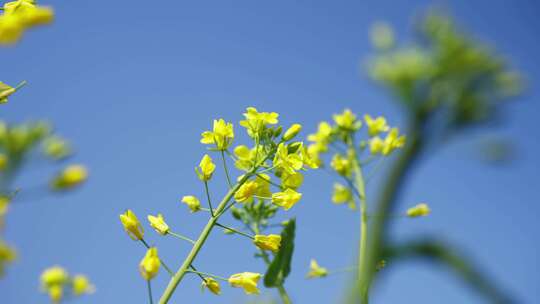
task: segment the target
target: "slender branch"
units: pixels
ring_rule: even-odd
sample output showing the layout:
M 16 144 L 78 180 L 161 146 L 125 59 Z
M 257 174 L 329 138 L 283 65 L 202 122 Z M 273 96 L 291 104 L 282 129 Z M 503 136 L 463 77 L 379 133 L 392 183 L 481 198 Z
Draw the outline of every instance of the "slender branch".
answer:
M 228 279 L 223 277 L 219 276 L 209 273 L 199 271 L 191 270 L 186 271 L 189 273 L 194 273 L 204 277 L 205 276 L 215 278 L 224 281 L 228 281 Z
M 229 188 L 232 188 L 232 185 L 228 169 L 225 157 L 225 154 L 223 150 L 221 150 L 221 154 L 222 162 L 223 164 L 226 177 Z
M 283 187 L 280 185 L 263 176 L 258 172 L 254 174 L 256 175 L 256 176 L 268 183 L 280 189 L 281 190 L 283 190 Z
M 149 280 L 147 280 L 147 285 L 149 300 L 150 304 L 153 304 L 153 298 L 151 285 L 151 281 Z
M 204 181 L 205 191 L 207 198 L 210 211 L 212 217 L 214 217 L 213 207 L 212 206 L 209 190 L 208 186 L 208 182 L 206 181 Z
M 162 265 L 164 269 L 168 272 L 168 274 L 172 277 L 174 273 L 172 271 L 160 257 L 161 266 Z M 141 238 L 140 240 L 143 245 L 148 249 L 150 248 L 149 244 L 143 239 Z
M 250 235 L 233 228 L 223 225 L 217 222 L 216 221 L 215 225 L 230 231 L 237 234 L 244 236 L 253 240 L 254 238 L 254 237 Z
M 168 231 L 167 234 L 169 234 L 177 238 L 191 243 L 192 244 L 196 243 L 195 242 L 195 241 L 189 238 L 173 232 L 172 231 Z
M 433 239 L 421 239 L 412 241 L 399 245 L 385 247 L 383 253 L 385 259 L 392 262 L 387 264 L 391 266 L 397 262 L 410 259 L 426 259 L 431 261 L 448 267 L 451 271 L 471 288 L 481 294 L 487 299 L 489 303 L 502 304 L 516 303 L 508 295 L 504 293 L 502 288 L 493 282 L 490 278 L 477 268 L 473 262 L 469 260 L 464 256 L 459 254 L 455 247 Z

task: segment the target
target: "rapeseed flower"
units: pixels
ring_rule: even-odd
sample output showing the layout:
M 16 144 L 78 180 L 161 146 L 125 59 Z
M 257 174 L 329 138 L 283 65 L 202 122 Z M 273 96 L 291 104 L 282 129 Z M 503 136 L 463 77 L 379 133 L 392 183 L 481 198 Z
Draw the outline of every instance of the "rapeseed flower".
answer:
M 234 274 L 229 277 L 228 281 L 232 287 L 236 287 L 243 288 L 246 294 L 259 294 L 259 289 L 257 288 L 257 284 L 261 277 L 261 274 L 257 273 L 247 272 Z
M 128 234 L 133 240 L 142 240 L 144 235 L 144 231 L 141 224 L 136 216 L 132 211 L 128 209 L 125 213 L 120 215 L 120 219 L 123 226 L 125 230 Z
M 417 205 L 410 208 L 406 212 L 408 217 L 418 217 L 430 215 L 431 211 L 428 205 L 424 203 L 420 203 L 422 204 L 417 204 Z
M 162 235 L 166 235 L 169 231 L 169 227 L 165 221 L 161 213 L 156 216 L 148 215 L 148 221 L 149 221 L 152 228 L 157 232 Z
M 310 269 L 307 275 L 307 278 L 317 278 L 324 277 L 328 275 L 328 272 L 326 268 L 319 266 L 319 265 L 315 259 L 311 259 L 310 264 Z
M 263 250 L 269 250 L 273 252 L 278 252 L 281 244 L 281 235 L 271 234 L 269 235 L 255 235 L 253 241 L 256 246 Z
M 288 210 L 292 207 L 301 199 L 302 195 L 303 194 L 299 193 L 292 189 L 288 188 L 282 192 L 279 192 L 272 194 L 272 203 L 279 206 L 284 208 L 284 210 Z
M 215 144 L 217 149 L 222 151 L 227 149 L 233 141 L 234 137 L 234 132 L 232 123 L 227 123 L 222 119 L 214 120 L 213 125 L 213 131 L 206 131 L 202 133 L 200 142 L 204 144 Z
M 161 263 L 158 254 L 157 247 L 150 247 L 147 251 L 144 257 L 141 261 L 139 267 L 140 273 L 142 277 L 146 280 L 150 280 L 154 278 L 158 273 Z
M 206 181 L 210 180 L 216 167 L 211 158 L 208 154 L 205 154 L 201 160 L 198 168 L 195 169 L 198 176 L 202 181 Z
M 200 211 L 201 209 L 201 204 L 198 198 L 194 196 L 188 195 L 190 196 L 183 196 L 181 200 L 181 202 L 185 203 L 189 208 L 192 213 L 195 212 Z

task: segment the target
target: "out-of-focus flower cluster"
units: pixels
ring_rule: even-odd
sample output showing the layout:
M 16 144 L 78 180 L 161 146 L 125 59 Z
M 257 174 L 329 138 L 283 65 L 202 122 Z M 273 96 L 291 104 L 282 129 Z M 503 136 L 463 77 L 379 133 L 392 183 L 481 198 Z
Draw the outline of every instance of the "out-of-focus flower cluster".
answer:
M 37 5 L 35 0 L 18 0 L 14 1 L 8 2 L 3 5 L 0 16 L 0 45 L 9 45 L 14 44 L 19 41 L 26 30 L 39 26 L 49 24 L 54 20 L 54 13 L 51 7 Z
M 71 298 L 93 293 L 95 288 L 86 276 L 81 274 L 77 274 L 72 276 L 63 268 L 59 266 L 53 266 L 43 271 L 40 280 L 41 290 L 49 295 L 50 298 L 53 303 L 58 303 L 69 300 Z

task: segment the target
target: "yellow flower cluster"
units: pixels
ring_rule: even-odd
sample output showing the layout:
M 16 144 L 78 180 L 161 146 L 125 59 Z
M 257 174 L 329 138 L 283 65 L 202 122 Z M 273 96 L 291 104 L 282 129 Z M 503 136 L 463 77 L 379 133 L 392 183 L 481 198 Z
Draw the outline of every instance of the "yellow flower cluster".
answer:
M 26 30 L 34 27 L 51 23 L 54 18 L 54 11 L 49 7 L 45 7 L 36 5 L 35 0 L 16 0 L 4 4 L 3 9 L 3 13 L 0 17 L 0 45 L 9 45 L 18 42 Z
M 48 294 L 53 303 L 58 303 L 69 295 L 78 296 L 86 294 L 90 294 L 95 291 L 95 287 L 91 284 L 89 280 L 85 275 L 79 274 L 72 276 L 70 276 L 66 270 L 59 266 L 53 266 L 43 271 L 40 278 L 41 284 L 41 289 Z

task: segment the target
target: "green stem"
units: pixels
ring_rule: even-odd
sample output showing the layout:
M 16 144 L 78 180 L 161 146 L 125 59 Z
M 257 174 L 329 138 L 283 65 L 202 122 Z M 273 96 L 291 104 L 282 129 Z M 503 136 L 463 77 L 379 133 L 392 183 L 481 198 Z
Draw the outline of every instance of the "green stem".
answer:
M 254 238 L 254 237 L 250 235 L 235 229 L 221 224 L 217 222 L 216 221 L 215 225 L 223 228 L 230 231 L 240 235 L 244 236 L 253 240 Z
M 232 188 L 232 185 L 226 161 L 224 152 L 222 149 L 221 154 L 222 162 L 223 164 L 226 177 L 229 188 Z
M 224 281 L 228 281 L 228 279 L 223 277 L 219 276 L 209 273 L 193 270 L 189 270 L 186 272 L 198 274 L 199 276 L 203 276 L 210 277 Z
M 186 237 L 179 234 L 177 234 L 171 231 L 168 231 L 167 234 L 169 234 L 175 237 L 180 239 L 191 243 L 192 244 L 196 243 L 195 242 L 195 241 L 191 239 Z
M 211 201 L 208 185 L 208 182 L 206 181 L 204 181 L 205 191 L 207 198 L 210 210 L 211 216 L 214 217 L 214 212 Z
M 172 277 L 174 273 L 172 271 L 164 262 L 161 258 L 160 260 L 161 264 L 163 267 L 168 273 L 171 277 Z M 150 248 L 149 244 L 143 239 L 140 239 L 141 243 L 148 249 Z
M 358 252 L 359 250 L 358 261 L 358 280 L 360 294 L 362 299 L 361 303 L 366 304 L 368 303 L 369 293 L 369 286 L 365 280 L 361 280 L 362 269 L 367 268 L 367 251 L 368 229 L 367 200 L 366 200 L 365 183 L 360 163 L 358 159 L 357 152 L 352 138 L 348 140 L 349 152 L 351 156 L 353 164 L 355 188 L 357 189 L 360 202 L 360 238 Z
M 151 285 L 151 281 L 149 280 L 147 280 L 147 285 L 149 300 L 150 304 L 153 304 L 153 298 Z
M 260 163 L 256 165 L 239 180 L 233 188 L 229 190 L 217 207 L 216 212 L 217 216 L 213 216 L 209 219 L 192 248 L 188 255 L 176 273 L 171 279 L 166 289 L 162 295 L 159 302 L 161 304 L 168 303 L 177 286 L 182 280 L 189 268 L 201 249 L 213 228 L 216 224 L 218 219 L 222 214 L 222 211 L 226 208 L 228 203 L 240 187 L 254 174 L 261 164 L 265 162 L 272 153 L 270 153 L 262 159 Z

